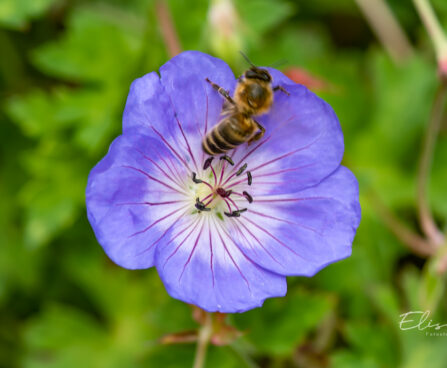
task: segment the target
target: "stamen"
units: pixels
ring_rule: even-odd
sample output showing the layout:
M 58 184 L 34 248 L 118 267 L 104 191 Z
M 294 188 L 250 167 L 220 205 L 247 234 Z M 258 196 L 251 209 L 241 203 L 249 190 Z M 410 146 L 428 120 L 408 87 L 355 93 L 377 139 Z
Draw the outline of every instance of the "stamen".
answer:
M 240 167 L 236 173 L 236 176 L 240 176 L 246 169 L 247 167 L 247 163 L 245 163 L 241 168 Z
M 234 163 L 232 159 L 230 159 L 232 158 L 226 155 L 223 156 L 221 156 L 220 159 L 221 160 L 223 159 L 230 163 L 230 165 L 232 165 L 233 167 Z
M 223 198 L 225 203 L 227 206 L 231 214 L 232 210 L 230 203 L 227 198 Z
M 214 157 L 209 157 L 209 158 L 205 160 L 203 167 L 203 170 L 205 170 L 210 166 L 212 161 L 213 161 Z
M 229 197 L 227 198 L 229 202 L 230 201 L 232 205 L 237 209 L 235 210 L 239 210 L 239 208 L 237 204 Z
M 210 167 L 214 177 L 214 185 L 217 185 L 217 176 L 215 171 L 212 165 L 210 163 L 209 167 Z
M 252 175 L 250 171 L 247 171 L 248 185 L 250 186 L 252 183 Z
M 211 193 L 205 197 L 200 201 L 203 203 L 204 203 L 204 201 L 210 198 L 211 196 L 212 198 L 213 193 Z M 207 206 L 206 202 L 205 205 L 206 206 Z
M 198 197 L 196 199 L 195 207 L 200 211 L 211 211 L 211 209 L 206 207 L 204 203 L 200 201 Z
M 235 210 L 237 211 L 232 211 L 231 213 L 225 212 L 223 213 L 228 217 L 240 217 L 240 214 L 243 212 L 247 211 L 247 208 L 243 208 L 245 209 Z
M 244 193 L 242 193 L 245 197 L 249 203 L 252 203 L 253 202 L 253 198 L 248 192 L 244 191 L 242 192 Z
M 209 201 L 205 203 L 205 207 L 209 205 L 211 203 L 212 203 L 215 197 L 213 196 L 208 200 Z
M 194 172 L 192 172 L 192 179 L 194 183 L 199 184 L 204 182 L 201 179 L 197 179 L 196 177 L 196 173 Z

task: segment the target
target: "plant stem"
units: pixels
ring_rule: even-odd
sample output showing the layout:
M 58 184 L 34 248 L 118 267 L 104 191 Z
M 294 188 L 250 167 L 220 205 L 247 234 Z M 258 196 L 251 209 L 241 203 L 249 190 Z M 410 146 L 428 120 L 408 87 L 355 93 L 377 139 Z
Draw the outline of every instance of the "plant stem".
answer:
M 437 57 L 439 64 L 447 55 L 447 40 L 439 22 L 428 0 L 413 0 L 416 8 L 425 26 L 434 45 Z
M 373 31 L 395 63 L 399 64 L 408 59 L 413 52 L 412 47 L 406 35 L 391 11 L 387 4 L 384 0 L 356 0 L 357 5 L 365 17 Z
M 203 368 L 204 366 L 207 348 L 212 334 L 212 324 L 213 322 L 212 313 L 206 312 L 205 323 L 200 327 L 198 338 L 195 358 L 193 368 Z
M 168 6 L 164 0 L 158 0 L 155 4 L 157 17 L 164 42 L 167 49 L 168 53 L 171 58 L 180 53 L 182 50 L 175 26 L 173 22 L 171 14 L 169 10 Z
M 444 237 L 437 227 L 428 204 L 427 193 L 427 186 L 434 152 L 437 138 L 439 132 L 445 104 L 447 95 L 447 83 L 442 81 L 436 93 L 434 102 L 422 149 L 418 172 L 418 194 L 417 194 L 419 213 L 419 220 L 423 231 L 432 244 L 438 246 L 444 242 Z
M 430 257 L 435 253 L 436 249 L 434 245 L 407 226 L 383 203 L 376 193 L 371 190 L 369 194 L 371 206 L 373 206 L 381 218 L 384 223 L 395 236 L 414 253 L 422 257 Z

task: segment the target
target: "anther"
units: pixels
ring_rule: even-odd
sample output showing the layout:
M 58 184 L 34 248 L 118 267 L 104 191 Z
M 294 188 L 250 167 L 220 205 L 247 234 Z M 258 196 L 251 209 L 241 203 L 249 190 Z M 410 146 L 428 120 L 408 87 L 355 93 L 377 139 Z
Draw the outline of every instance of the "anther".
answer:
M 204 203 L 200 201 L 198 197 L 196 199 L 195 207 L 200 211 L 210 211 L 211 209 L 206 207 Z
M 240 214 L 243 212 L 247 211 L 247 208 L 243 208 L 245 209 L 236 210 L 231 212 L 232 213 L 224 212 L 224 214 L 228 217 L 240 217 Z
M 251 185 L 252 183 L 252 175 L 250 171 L 247 171 L 248 185 Z
M 247 163 L 246 163 L 241 167 L 240 167 L 236 173 L 236 176 L 240 176 L 246 169 L 247 167 Z
M 253 202 L 253 198 L 248 192 L 244 191 L 242 192 L 244 193 L 242 193 L 245 197 L 249 203 L 252 203 Z
M 223 159 L 227 161 L 228 163 L 229 161 L 229 164 L 233 166 L 234 164 L 233 160 L 228 156 L 226 155 L 222 156 L 220 158 L 221 161 Z
M 205 170 L 210 167 L 212 160 L 213 162 L 214 157 L 209 157 L 209 158 L 205 160 L 203 167 L 203 170 Z
M 199 184 L 204 182 L 201 179 L 197 179 L 196 177 L 196 173 L 194 172 L 192 172 L 192 179 L 194 183 Z

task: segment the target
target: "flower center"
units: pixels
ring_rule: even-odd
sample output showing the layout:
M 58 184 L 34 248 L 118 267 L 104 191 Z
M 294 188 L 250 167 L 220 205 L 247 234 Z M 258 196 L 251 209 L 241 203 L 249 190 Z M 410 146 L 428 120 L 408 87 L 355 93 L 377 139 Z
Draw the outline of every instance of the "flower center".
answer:
M 219 217 L 223 218 L 222 213 L 228 217 L 240 217 L 241 213 L 245 212 L 247 208 L 243 208 L 237 203 L 239 199 L 245 199 L 248 203 L 252 203 L 253 199 L 251 195 L 246 191 L 239 193 L 235 191 L 236 186 L 244 182 L 251 186 L 251 173 L 245 170 L 248 168 L 246 163 L 238 168 L 234 168 L 234 163 L 230 157 L 225 155 L 220 158 L 220 170 L 216 171 L 212 164 L 214 157 L 209 157 L 204 163 L 200 179 L 195 171 L 192 174 L 192 180 L 194 184 L 192 192 L 196 213 L 209 212 L 216 212 Z M 225 168 L 231 167 L 231 172 L 225 175 Z M 246 178 L 238 178 L 245 172 Z

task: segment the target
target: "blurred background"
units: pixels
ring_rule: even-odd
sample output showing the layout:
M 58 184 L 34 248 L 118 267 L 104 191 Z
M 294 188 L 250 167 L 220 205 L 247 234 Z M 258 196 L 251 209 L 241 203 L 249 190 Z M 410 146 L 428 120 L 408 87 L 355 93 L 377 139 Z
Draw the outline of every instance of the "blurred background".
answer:
M 446 91 L 441 86 L 434 49 L 411 0 L 317 0 L 309 1 L 273 0 L 157 1 L 146 0 L 0 0 L 0 368 L 188 367 L 192 365 L 195 344 L 161 344 L 160 337 L 196 328 L 190 307 L 168 296 L 155 270 L 133 271 L 122 269 L 110 262 L 96 241 L 86 217 L 84 194 L 88 173 L 121 130 L 121 117 L 131 80 L 160 67 L 179 50 L 195 49 L 209 53 L 228 61 L 237 76 L 248 66 L 238 53 L 242 49 L 258 66 L 286 60 L 280 68 L 296 81 L 307 86 L 330 103 L 336 111 L 345 134 L 345 163 L 359 178 L 363 217 L 354 243 L 352 257 L 328 267 L 312 278 L 290 278 L 287 298 L 267 300 L 262 308 L 228 317 L 229 323 L 245 333 L 227 346 L 210 346 L 206 367 L 372 367 L 447 367 L 447 336 L 427 336 L 424 331 L 399 329 L 402 312 L 429 310 L 434 322 L 447 323 L 447 303 L 444 293 L 446 260 L 444 246 L 421 225 L 419 213 L 425 199 L 417 197 L 427 184 L 429 220 L 442 232 L 447 227 L 447 119 L 441 116 Z M 428 144 L 427 155 L 434 149 L 433 164 L 419 167 L 434 101 L 440 126 L 439 136 Z M 447 29 L 447 1 L 431 0 L 442 25 Z

